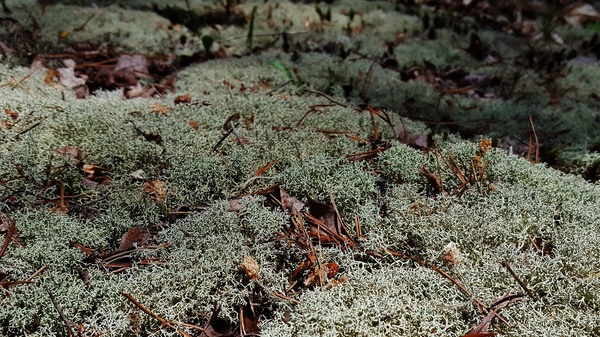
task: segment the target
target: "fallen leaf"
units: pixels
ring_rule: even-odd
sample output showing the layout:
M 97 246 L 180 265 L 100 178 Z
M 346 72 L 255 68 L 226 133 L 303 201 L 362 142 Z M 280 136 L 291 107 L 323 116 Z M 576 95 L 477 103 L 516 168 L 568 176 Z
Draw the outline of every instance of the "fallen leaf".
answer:
M 171 108 L 165 106 L 158 103 L 156 103 L 151 105 L 151 108 L 154 113 L 161 115 L 167 114 L 171 109 Z
M 49 68 L 47 71 L 44 81 L 47 84 L 52 86 L 58 83 L 57 82 L 56 80 L 60 80 L 60 74 L 57 70 L 53 68 Z
M 151 238 L 150 231 L 148 227 L 132 227 L 122 236 L 119 247 L 118 247 L 117 251 L 123 251 L 135 248 L 142 246 L 148 242 Z
M 326 264 L 326 265 L 328 269 L 327 277 L 330 278 L 332 278 L 336 276 L 339 270 L 339 266 L 337 263 L 333 262 L 330 262 Z
M 19 116 L 18 112 L 14 111 L 10 110 L 12 109 L 6 108 L 5 109 L 5 113 L 11 117 L 11 118 L 15 119 L 19 117 Z
M 147 193 L 154 201 L 160 204 L 164 202 L 166 198 L 167 193 L 166 184 L 159 180 L 151 180 L 153 181 L 146 182 L 143 186 L 143 191 Z
M 284 189 L 280 187 L 280 198 L 283 208 L 286 210 L 291 214 L 293 214 L 299 212 L 304 208 L 305 204 L 299 200 L 295 197 L 289 195 Z
M 114 68 L 114 74 L 116 80 L 122 79 L 126 79 L 125 82 L 131 84 L 137 84 L 137 78 L 144 78 L 149 76 L 148 66 L 148 62 L 145 57 L 145 56 L 137 54 L 132 55 L 121 55 L 118 60 Z M 136 81 L 129 80 L 130 76 L 136 78 Z
M 154 87 L 148 87 L 144 86 L 139 83 L 135 84 L 137 85 L 128 86 L 123 89 L 123 93 L 125 98 L 129 99 L 138 98 L 150 98 L 154 96 L 157 92 Z M 153 112 L 163 114 L 169 111 L 167 110 L 165 111 L 157 109 L 153 109 Z M 159 103 L 154 105 L 160 105 Z
M 79 166 L 83 164 L 83 159 L 85 156 L 85 152 L 81 149 L 76 147 L 66 146 L 64 147 L 52 150 L 51 151 L 57 154 L 65 160 L 69 161 L 73 161 L 75 165 L 79 167 Z
M 87 97 L 91 96 L 91 94 L 87 85 L 79 85 L 73 88 L 73 89 L 77 98 L 79 99 L 83 99 Z
M 208 327 L 202 332 L 208 337 L 230 337 L 232 334 L 232 328 L 230 324 L 225 320 L 217 316 L 220 311 L 220 307 L 215 307 L 211 316 Z
M 65 67 L 56 69 L 60 76 L 60 83 L 64 86 L 68 88 L 73 88 L 86 83 L 86 79 L 76 76 L 75 71 L 76 61 L 69 59 L 63 60 L 63 64 Z
M 189 93 L 185 93 L 187 94 L 177 96 L 174 100 L 174 103 L 177 104 L 190 103 L 191 101 L 191 96 Z
M 242 262 L 241 267 L 245 274 L 252 280 L 254 280 L 258 278 L 258 276 L 260 268 L 258 262 L 252 257 L 245 255 Z
M 578 2 L 566 8 L 564 18 L 566 22 L 573 26 L 577 26 L 592 22 L 596 22 L 600 21 L 600 13 L 598 13 L 592 5 L 586 3 L 582 3 Z
M 244 307 L 240 309 L 240 327 L 242 331 L 242 336 L 260 336 L 259 320 L 254 311 L 252 307 L 252 303 L 248 302 Z
M 99 166 L 89 164 L 85 164 L 81 167 L 83 172 L 88 173 L 88 178 L 91 178 L 103 175 L 103 172 L 107 171 L 106 169 Z
M 322 202 L 309 198 L 308 202 L 308 206 L 310 211 L 310 215 L 319 220 L 331 231 L 337 234 L 341 234 L 338 228 L 337 219 L 334 207 Z M 315 231 L 319 231 L 316 226 L 311 226 L 311 232 Z
M 428 148 L 428 136 L 425 134 L 419 134 L 411 133 L 406 131 L 404 126 L 401 122 L 397 128 L 398 140 L 404 144 L 417 148 Z

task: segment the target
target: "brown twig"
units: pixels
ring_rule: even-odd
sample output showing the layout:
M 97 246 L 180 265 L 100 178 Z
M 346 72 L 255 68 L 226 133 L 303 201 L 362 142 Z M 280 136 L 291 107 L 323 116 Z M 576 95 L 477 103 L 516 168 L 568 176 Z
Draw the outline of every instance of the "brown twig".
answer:
M 161 326 L 167 326 L 173 329 L 183 336 L 186 337 L 192 337 L 190 334 L 183 330 L 178 328 L 177 325 L 181 325 L 200 331 L 204 331 L 204 329 L 200 327 L 191 324 L 181 323 L 170 320 L 165 319 L 155 314 L 140 303 L 134 298 L 130 295 L 120 290 L 119 293 L 141 310 L 148 315 L 161 323 Z
M 529 115 L 529 120 L 532 133 L 534 137 L 535 147 L 535 162 L 533 163 L 539 163 L 539 155 L 540 149 L 537 135 L 531 115 Z M 528 153 L 528 161 L 529 159 L 529 151 Z
M 50 291 L 50 290 L 45 287 L 44 288 L 45 290 L 49 296 L 50 299 L 52 304 L 62 320 L 63 320 L 67 328 L 68 334 L 71 337 L 75 337 L 75 334 L 71 326 L 73 323 L 68 320 L 64 314 L 63 310 L 62 309 L 56 301 L 53 295 Z
M 304 91 L 305 91 L 316 94 L 325 98 L 331 102 L 336 104 L 340 106 L 349 108 L 350 106 L 350 105 L 342 103 L 338 101 L 337 101 L 328 95 L 322 92 L 305 88 Z
M 508 261 L 504 260 L 500 264 L 507 269 L 507 270 L 511 275 L 528 295 L 529 297 L 535 301 L 539 300 L 538 299 L 522 280 L 520 279 L 512 269 L 509 264 Z
M 391 250 L 386 248 L 385 251 L 389 254 L 393 256 L 414 261 L 422 267 L 426 267 L 435 271 L 450 281 L 454 284 L 468 297 L 475 303 L 480 311 L 484 313 L 488 313 L 488 307 L 480 300 L 473 296 L 473 294 L 455 279 L 447 273 L 439 268 L 431 264 L 426 263 L 416 258 L 405 255 Z

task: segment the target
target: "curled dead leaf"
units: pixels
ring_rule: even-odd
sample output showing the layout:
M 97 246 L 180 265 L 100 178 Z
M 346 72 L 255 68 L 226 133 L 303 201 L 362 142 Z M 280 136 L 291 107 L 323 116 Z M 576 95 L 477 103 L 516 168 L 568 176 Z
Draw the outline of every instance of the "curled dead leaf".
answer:
M 282 188 L 280 188 L 280 193 L 281 203 L 284 209 L 288 211 L 291 215 L 292 214 L 299 212 L 304 208 L 305 205 L 306 204 L 299 200 L 295 197 L 291 196 Z
M 148 227 L 132 227 L 122 236 L 119 247 L 118 247 L 117 251 L 122 251 L 134 248 L 136 248 L 145 244 L 151 239 L 150 231 Z
M 170 108 L 165 106 L 158 103 L 151 105 L 151 108 L 153 112 L 160 115 L 164 115 L 168 113 L 171 109 Z
M 12 110 L 8 108 L 5 108 L 5 113 L 11 117 L 11 118 L 15 119 L 19 117 L 19 116 L 18 112 Z
M 70 161 L 72 160 L 76 166 L 80 166 L 83 162 L 82 163 L 84 156 L 85 158 L 85 152 L 81 149 L 76 147 L 67 146 L 60 148 L 52 150 L 50 150 L 58 155 L 65 160 Z
M 183 104 L 190 103 L 191 101 L 191 96 L 189 93 L 185 93 L 187 94 L 180 95 L 175 98 L 174 101 L 175 104 Z
M 84 164 L 81 169 L 86 173 L 88 173 L 88 178 L 97 177 L 95 176 L 100 176 L 104 173 L 103 172 L 107 171 L 106 169 L 99 166 L 88 164 Z
M 328 278 L 332 278 L 336 276 L 339 270 L 339 265 L 336 263 L 332 261 L 330 263 L 329 261 L 326 265 L 329 271 L 328 272 L 327 276 Z
M 146 182 L 143 186 L 143 191 L 149 195 L 156 203 L 162 203 L 166 200 L 167 191 L 166 184 L 159 180 L 154 180 Z
M 260 268 L 258 262 L 252 257 L 245 255 L 242 262 L 241 267 L 245 274 L 252 280 L 254 280 L 258 278 L 258 276 Z

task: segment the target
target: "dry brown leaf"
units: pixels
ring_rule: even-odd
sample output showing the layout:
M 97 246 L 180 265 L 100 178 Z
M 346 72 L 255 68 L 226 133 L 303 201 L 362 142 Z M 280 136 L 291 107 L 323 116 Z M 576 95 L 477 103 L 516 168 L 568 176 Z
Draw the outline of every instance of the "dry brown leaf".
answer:
M 228 211 L 234 212 L 238 212 L 244 209 L 245 205 L 242 201 L 242 199 L 240 198 L 229 199 L 229 206 Z
M 180 95 L 175 98 L 174 101 L 175 104 L 186 104 L 191 102 L 191 96 L 189 93 L 185 93 L 187 94 Z
M 142 246 L 148 242 L 151 238 L 150 231 L 148 227 L 132 227 L 122 236 L 119 247 L 118 247 L 117 251 L 123 251 Z
M 420 148 L 428 148 L 428 136 L 425 134 L 418 134 L 407 132 L 403 124 L 400 124 L 397 129 L 398 139 L 402 143 L 413 147 Z
M 143 78 L 149 76 L 148 66 L 148 62 L 144 55 L 121 55 L 118 60 L 115 66 L 114 71 L 116 78 L 121 77 L 128 77 L 132 76 L 136 78 Z
M 165 106 L 158 103 L 151 105 L 151 108 L 153 112 L 160 115 L 164 115 L 168 113 L 171 109 L 171 108 Z
M 5 113 L 9 116 L 14 119 L 17 119 L 19 116 L 18 112 L 12 110 L 8 108 L 5 108 Z
M 336 276 L 339 270 L 339 265 L 336 263 L 332 261 L 333 262 L 328 262 L 326 265 L 328 269 L 328 272 L 327 277 L 331 279 L 332 278 Z
M 254 311 L 252 307 L 252 303 L 248 303 L 247 305 L 240 309 L 240 327 L 242 331 L 242 336 L 260 336 L 259 320 Z
M 245 274 L 252 280 L 254 280 L 258 278 L 260 268 L 258 262 L 252 257 L 245 255 L 242 262 L 241 267 Z
M 146 182 L 143 186 L 143 191 L 147 193 L 154 201 L 160 204 L 164 202 L 166 198 L 167 194 L 167 189 L 165 183 L 159 180 L 154 180 Z
M 85 158 L 85 152 L 81 149 L 76 147 L 67 146 L 60 148 L 52 150 L 50 150 L 58 155 L 65 160 L 70 161 L 72 160 L 76 166 L 80 166 L 83 162 L 82 163 L 84 156 Z
M 305 203 L 301 202 L 301 201 L 294 197 L 289 195 L 283 188 L 280 188 L 280 195 L 281 201 L 283 208 L 289 212 L 291 214 L 293 214 L 302 210 L 305 205 Z
M 83 172 L 88 173 L 88 178 L 90 178 L 102 175 L 103 172 L 107 171 L 106 169 L 99 166 L 89 164 L 85 164 L 81 167 Z
M 44 81 L 47 84 L 55 87 L 59 83 L 56 81 L 60 79 L 60 75 L 58 71 L 57 70 L 53 68 L 49 68 L 46 74 Z
M 139 98 L 150 98 L 154 96 L 157 92 L 154 87 L 148 87 L 144 86 L 139 83 L 135 85 L 128 86 L 123 89 L 124 96 L 128 99 Z M 164 112 L 160 112 L 154 109 L 152 110 L 156 113 L 165 113 L 169 111 L 167 110 Z M 158 105 L 160 104 L 155 104 Z
M 228 337 L 232 336 L 232 331 L 233 329 L 229 323 L 225 320 L 217 316 L 220 311 L 220 307 L 215 307 L 211 316 L 208 327 L 205 328 L 203 332 L 207 337 Z

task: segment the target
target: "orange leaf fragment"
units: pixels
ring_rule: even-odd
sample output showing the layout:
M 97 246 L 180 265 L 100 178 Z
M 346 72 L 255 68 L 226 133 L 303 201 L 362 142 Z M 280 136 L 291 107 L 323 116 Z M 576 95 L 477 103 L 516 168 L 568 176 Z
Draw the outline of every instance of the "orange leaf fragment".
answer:
M 327 263 L 327 265 L 326 265 L 329 271 L 328 272 L 327 277 L 329 278 L 333 278 L 338 273 L 339 269 L 339 265 L 336 263 L 332 261 L 332 262 Z
M 279 160 L 274 160 L 269 163 L 259 168 L 256 172 L 254 176 L 255 178 L 260 176 L 275 164 Z
M 260 268 L 258 262 L 252 257 L 245 255 L 242 262 L 241 267 L 245 274 L 252 280 L 254 280 L 258 278 L 258 276 Z
M 159 203 L 163 203 L 165 200 L 167 195 L 167 191 L 166 184 L 159 180 L 154 180 L 146 182 L 143 186 L 143 191 L 147 193 L 155 202 Z
M 198 123 L 195 121 L 193 120 L 189 122 L 189 124 L 194 130 L 198 130 Z
M 158 103 L 151 105 L 151 108 L 153 112 L 160 115 L 164 115 L 168 113 L 171 109 L 170 108 L 165 106 Z
M 14 111 L 10 110 L 12 109 L 6 108 L 5 109 L 5 113 L 11 117 L 11 118 L 15 119 L 19 117 L 19 116 L 18 112 Z
M 175 104 L 190 103 L 191 101 L 191 96 L 189 93 L 185 93 L 187 94 L 180 95 L 175 98 L 174 101 Z
M 102 175 L 102 172 L 106 171 L 106 169 L 99 166 L 88 164 L 84 164 L 82 167 L 82 171 L 85 171 L 83 172 L 88 173 L 88 178 L 92 178 L 93 177 Z

